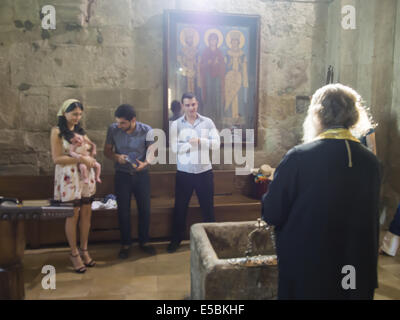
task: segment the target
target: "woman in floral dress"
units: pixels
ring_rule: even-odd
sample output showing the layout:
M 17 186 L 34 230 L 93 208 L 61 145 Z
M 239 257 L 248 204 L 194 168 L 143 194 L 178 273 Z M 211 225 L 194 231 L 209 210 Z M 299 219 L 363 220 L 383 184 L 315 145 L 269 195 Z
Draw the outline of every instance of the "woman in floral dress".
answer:
M 83 113 L 83 106 L 78 100 L 70 99 L 64 102 L 58 113 L 58 126 L 51 129 L 51 146 L 52 158 L 55 165 L 54 199 L 64 203 L 72 203 L 74 207 L 74 216 L 66 218 L 65 231 L 71 250 L 70 258 L 76 273 L 84 273 L 87 267 L 92 267 L 96 264 L 91 258 L 87 249 L 91 217 L 91 203 L 96 190 L 96 185 L 93 167 L 95 159 L 87 157 L 74 158 L 68 155 L 70 146 L 67 140 L 74 132 L 83 135 L 87 138 L 84 131 L 79 122 Z M 89 169 L 89 183 L 85 184 L 81 178 L 78 168 L 78 163 L 84 163 Z M 80 240 L 80 250 L 78 250 L 76 232 L 79 220 Z

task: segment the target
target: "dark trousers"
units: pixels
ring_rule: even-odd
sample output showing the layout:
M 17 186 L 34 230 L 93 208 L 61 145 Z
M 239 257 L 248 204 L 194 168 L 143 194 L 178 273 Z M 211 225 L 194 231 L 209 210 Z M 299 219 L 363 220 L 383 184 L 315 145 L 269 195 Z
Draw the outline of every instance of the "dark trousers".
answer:
M 390 225 L 389 230 L 392 233 L 398 236 L 400 236 L 400 203 L 397 209 L 394 217 Z
M 204 222 L 215 222 L 214 213 L 214 194 L 213 171 L 210 170 L 199 174 L 193 174 L 180 171 L 177 171 L 176 175 L 175 198 L 175 206 L 173 218 L 172 233 L 171 241 L 180 243 L 183 239 L 186 226 L 186 219 L 189 202 L 193 193 L 193 190 L 195 190 L 199 200 Z
M 139 243 L 143 244 L 147 242 L 149 238 L 150 210 L 150 178 L 147 170 L 132 174 L 116 171 L 115 178 L 115 191 L 117 200 L 119 225 L 121 236 L 121 245 L 132 245 L 131 228 L 131 195 L 134 194 L 136 200 L 138 211 L 138 229 Z

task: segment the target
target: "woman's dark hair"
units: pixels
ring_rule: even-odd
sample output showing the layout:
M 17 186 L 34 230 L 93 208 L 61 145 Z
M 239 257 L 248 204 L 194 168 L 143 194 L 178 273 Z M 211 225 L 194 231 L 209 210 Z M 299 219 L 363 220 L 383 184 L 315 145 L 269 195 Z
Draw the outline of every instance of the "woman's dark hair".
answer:
M 60 132 L 58 137 L 62 137 L 69 142 L 73 137 L 75 132 L 81 135 L 85 135 L 85 132 L 80 123 L 74 126 L 74 128 L 72 131 L 68 128 L 67 121 L 65 116 L 59 116 L 58 119 L 58 125 Z M 83 105 L 79 102 L 74 102 L 69 105 L 65 111 L 65 113 L 68 113 L 72 111 L 77 108 L 80 108 L 83 112 Z
M 180 112 L 181 110 L 181 103 L 177 100 L 173 100 L 171 104 L 171 111 L 174 113 Z
M 114 116 L 117 118 L 123 118 L 129 121 L 136 117 L 136 113 L 133 106 L 128 104 L 123 104 L 119 106 L 115 112 Z

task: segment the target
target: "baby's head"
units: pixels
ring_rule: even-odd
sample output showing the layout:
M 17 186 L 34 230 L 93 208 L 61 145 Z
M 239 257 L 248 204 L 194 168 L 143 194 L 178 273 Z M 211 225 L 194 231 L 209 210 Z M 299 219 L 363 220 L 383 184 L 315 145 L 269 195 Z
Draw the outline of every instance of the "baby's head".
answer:
M 83 141 L 83 136 L 79 134 L 75 133 L 74 134 L 72 138 L 71 138 L 69 142 L 74 145 L 78 146 L 82 146 L 84 139 Z

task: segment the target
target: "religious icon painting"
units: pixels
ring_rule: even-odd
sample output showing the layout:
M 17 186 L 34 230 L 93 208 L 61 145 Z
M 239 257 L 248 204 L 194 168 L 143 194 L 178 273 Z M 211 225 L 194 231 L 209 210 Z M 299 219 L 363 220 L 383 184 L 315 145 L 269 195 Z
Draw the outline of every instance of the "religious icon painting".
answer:
M 226 129 L 245 129 L 254 129 L 255 144 L 257 135 L 259 55 L 259 34 L 260 20 L 259 16 L 224 14 L 172 10 L 164 12 L 164 123 L 164 127 L 168 132 L 168 108 L 172 100 L 179 100 L 184 92 L 191 92 L 195 94 L 199 102 L 199 113 L 212 119 L 219 130 Z

